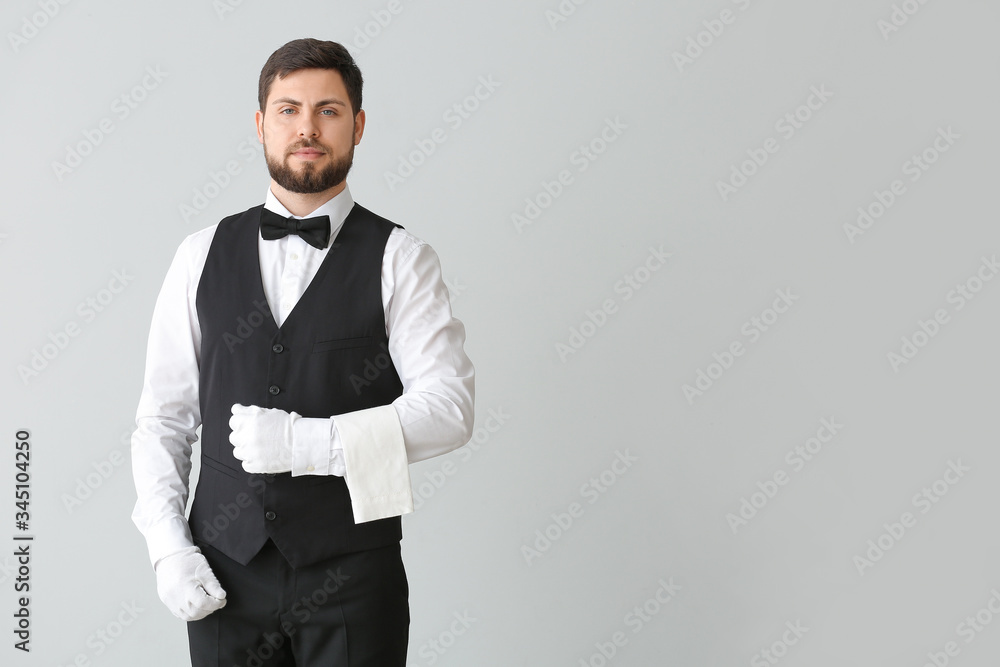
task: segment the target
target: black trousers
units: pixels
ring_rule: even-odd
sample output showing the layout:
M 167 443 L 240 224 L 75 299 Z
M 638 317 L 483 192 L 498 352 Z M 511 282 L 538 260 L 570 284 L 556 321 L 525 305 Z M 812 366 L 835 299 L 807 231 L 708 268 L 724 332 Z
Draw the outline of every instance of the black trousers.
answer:
M 298 569 L 292 568 L 271 541 L 244 567 L 209 545 L 197 542 L 228 596 L 226 606 L 203 619 L 187 623 L 192 667 L 405 667 L 409 624 L 408 585 L 398 543 L 375 549 L 336 556 L 316 564 Z

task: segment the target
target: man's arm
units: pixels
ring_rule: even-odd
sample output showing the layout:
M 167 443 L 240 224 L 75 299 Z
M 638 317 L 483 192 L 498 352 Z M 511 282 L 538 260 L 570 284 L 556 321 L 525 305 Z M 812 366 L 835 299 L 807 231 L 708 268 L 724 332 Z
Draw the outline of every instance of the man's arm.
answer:
M 343 461 L 357 523 L 413 512 L 413 504 L 407 464 L 445 454 L 469 442 L 474 420 L 474 368 L 464 350 L 465 326 L 453 316 L 437 253 L 428 244 L 399 229 L 387 241 L 382 277 L 382 289 L 390 356 L 403 386 L 403 394 L 390 405 L 337 415 L 328 420 L 302 419 L 295 422 L 292 475 L 315 474 L 337 474 L 338 462 Z
M 413 463 L 445 454 L 467 443 L 471 437 L 474 419 L 474 366 L 464 350 L 466 335 L 464 324 L 453 316 L 448 290 L 443 278 L 439 258 L 431 246 L 421 241 L 414 241 L 415 245 L 393 261 L 395 282 L 386 312 L 390 354 L 402 383 L 404 393 L 392 403 L 398 416 L 409 463 Z
M 148 341 L 144 383 L 137 411 L 136 425 L 131 444 L 133 474 L 138 498 L 132 514 L 133 521 L 145 538 L 151 562 L 155 565 L 161 558 L 193 546 L 185 511 L 189 493 L 192 444 L 201 421 L 199 398 L 200 329 L 194 299 L 199 271 L 195 269 L 198 258 L 189 237 L 180 245 L 168 270 L 154 308 Z
M 157 576 L 157 592 L 161 600 L 175 616 L 185 621 L 198 620 L 225 606 L 226 591 L 222 588 L 198 547 L 194 546 L 185 513 L 189 490 L 192 444 L 201 421 L 199 398 L 200 327 L 195 306 L 196 290 L 211 234 L 203 232 L 185 240 L 178 249 L 165 278 L 154 309 L 148 342 L 144 384 L 137 411 L 137 428 L 132 437 L 132 465 L 138 498 L 131 517 L 146 540 L 149 555 Z

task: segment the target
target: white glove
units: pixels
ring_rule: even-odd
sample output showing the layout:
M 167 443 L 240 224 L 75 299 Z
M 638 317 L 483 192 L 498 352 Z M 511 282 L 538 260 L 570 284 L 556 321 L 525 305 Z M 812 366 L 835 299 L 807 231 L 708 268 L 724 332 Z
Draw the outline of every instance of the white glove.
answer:
M 157 591 L 160 598 L 174 616 L 184 621 L 197 621 L 226 605 L 226 593 L 214 575 L 207 561 L 198 547 L 192 546 L 163 558 L 157 562 L 155 569 L 157 580 Z
M 243 462 L 242 466 L 247 473 L 275 473 L 288 472 L 292 470 L 293 424 L 302 417 L 294 412 L 289 413 L 280 409 L 234 404 L 232 408 L 232 416 L 229 422 L 232 431 L 230 440 L 234 447 L 234 455 Z
M 315 460 L 322 458 L 323 464 L 317 463 L 318 471 L 304 472 L 300 470 L 298 474 L 327 474 L 326 461 L 329 460 L 329 474 L 345 477 L 346 466 L 342 448 L 336 446 L 327 460 L 329 448 L 329 419 L 305 418 L 294 412 L 290 413 L 280 409 L 234 404 L 232 408 L 230 443 L 234 445 L 234 456 L 242 461 L 242 467 L 249 473 L 278 473 L 291 471 L 294 463 L 294 451 L 299 447 L 300 457 Z

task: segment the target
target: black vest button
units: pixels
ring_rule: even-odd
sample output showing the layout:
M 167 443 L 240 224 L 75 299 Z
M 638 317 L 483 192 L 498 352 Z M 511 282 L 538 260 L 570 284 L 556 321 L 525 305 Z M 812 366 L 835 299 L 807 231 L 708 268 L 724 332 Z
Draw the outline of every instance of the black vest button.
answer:
M 268 390 L 271 395 L 276 395 L 280 393 L 280 388 L 275 385 L 271 385 Z
M 273 511 L 269 511 L 265 513 L 265 518 L 268 520 L 273 520 L 277 517 Z
M 272 346 L 272 351 L 276 353 L 282 353 L 284 348 L 281 344 L 276 344 Z

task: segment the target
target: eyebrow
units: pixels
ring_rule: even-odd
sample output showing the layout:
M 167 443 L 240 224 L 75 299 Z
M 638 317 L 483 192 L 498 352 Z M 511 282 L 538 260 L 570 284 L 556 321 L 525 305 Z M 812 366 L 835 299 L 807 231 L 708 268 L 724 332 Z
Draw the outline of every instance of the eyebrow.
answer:
M 337 98 L 331 98 L 318 101 L 315 106 L 319 107 L 331 105 L 338 105 L 347 107 L 347 104 L 343 101 Z M 287 97 L 283 97 L 277 99 L 272 102 L 272 105 L 285 104 L 290 104 L 296 106 L 304 106 L 300 101 Z

